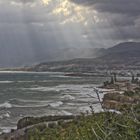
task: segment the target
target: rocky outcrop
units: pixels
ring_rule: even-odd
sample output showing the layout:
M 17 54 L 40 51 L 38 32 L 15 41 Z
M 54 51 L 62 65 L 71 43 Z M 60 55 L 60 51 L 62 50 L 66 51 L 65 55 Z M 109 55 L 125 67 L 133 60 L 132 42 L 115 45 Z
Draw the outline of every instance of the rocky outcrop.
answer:
M 70 116 L 51 116 L 37 117 L 26 117 L 22 119 L 19 120 L 17 124 L 17 129 L 21 129 L 28 126 L 38 124 L 42 122 L 50 122 L 54 121 L 67 120 L 75 119 L 81 116 L 68 115 Z
M 120 110 L 122 107 L 123 105 L 124 104 L 113 100 L 105 100 L 103 103 L 103 107 L 106 109 L 111 109 Z
M 107 109 L 114 109 L 119 110 L 125 106 L 129 106 L 134 105 L 140 103 L 140 98 L 134 97 L 125 96 L 125 95 L 118 93 L 108 93 L 104 95 L 103 102 L 103 107 Z
M 123 103 L 135 103 L 139 101 L 140 99 L 139 98 L 131 97 L 119 94 L 120 93 L 109 93 L 104 95 L 104 100 L 113 100 Z

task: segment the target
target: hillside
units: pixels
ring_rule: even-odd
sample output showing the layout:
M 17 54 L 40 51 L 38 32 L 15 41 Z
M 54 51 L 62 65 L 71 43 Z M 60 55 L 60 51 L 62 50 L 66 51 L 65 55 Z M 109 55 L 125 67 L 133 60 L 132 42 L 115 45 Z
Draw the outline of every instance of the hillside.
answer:
M 53 71 L 72 72 L 89 72 L 97 70 L 105 70 L 103 69 L 110 70 L 115 69 L 119 70 L 124 69 L 140 69 L 140 42 L 124 42 L 126 43 L 121 43 L 110 48 L 106 49 L 101 49 L 100 52 L 98 52 L 100 55 L 100 57 L 94 58 L 82 58 L 64 61 L 47 62 L 38 64 L 31 67 L 26 67 L 20 70 L 35 71 Z
M 124 42 L 126 43 L 121 43 L 111 48 L 104 50 L 104 51 L 101 58 L 102 58 L 102 57 L 106 59 L 110 57 L 112 59 L 123 59 L 121 58 L 125 59 L 125 58 L 127 59 L 140 58 L 140 43 L 132 42 Z
M 126 43 L 121 43 L 111 48 L 105 50 L 101 57 L 98 57 L 95 61 L 102 65 L 106 65 L 111 68 L 125 68 L 129 69 L 130 68 L 135 69 L 140 67 L 140 43 L 132 42 L 124 42 Z

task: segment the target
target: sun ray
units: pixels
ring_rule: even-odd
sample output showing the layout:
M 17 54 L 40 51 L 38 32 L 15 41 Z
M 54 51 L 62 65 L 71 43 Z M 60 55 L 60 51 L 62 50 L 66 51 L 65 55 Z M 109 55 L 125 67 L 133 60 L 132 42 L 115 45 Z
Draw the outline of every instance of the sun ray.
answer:
M 52 10 L 52 14 L 56 16 L 59 16 L 61 20 L 61 23 L 59 24 L 65 24 L 70 22 L 73 23 L 82 23 L 86 26 L 88 23 L 87 18 L 89 17 L 86 15 L 89 15 L 89 11 L 90 11 L 88 7 L 82 6 L 74 3 L 69 0 L 61 0 L 57 1 L 49 0 L 42 0 L 43 4 L 44 4 L 48 6 L 51 2 L 55 2 L 54 3 Z M 94 10 L 93 9 L 93 14 L 94 14 L 93 18 L 95 17 L 97 17 L 93 20 L 99 20 L 97 16 L 97 12 Z

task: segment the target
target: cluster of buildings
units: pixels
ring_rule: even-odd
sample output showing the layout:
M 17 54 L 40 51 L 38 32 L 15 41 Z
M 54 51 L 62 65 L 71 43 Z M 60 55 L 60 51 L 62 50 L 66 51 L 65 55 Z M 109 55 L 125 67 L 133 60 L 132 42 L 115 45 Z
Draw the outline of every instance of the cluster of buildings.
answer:
M 140 88 L 140 81 L 138 77 L 136 76 L 135 78 L 134 74 L 132 74 L 131 79 L 124 79 L 122 80 L 117 78 L 117 74 L 115 73 L 113 73 L 111 77 L 111 80 L 109 81 L 104 82 L 104 86 L 105 88 L 114 89 L 117 91 L 132 91 L 137 88 Z

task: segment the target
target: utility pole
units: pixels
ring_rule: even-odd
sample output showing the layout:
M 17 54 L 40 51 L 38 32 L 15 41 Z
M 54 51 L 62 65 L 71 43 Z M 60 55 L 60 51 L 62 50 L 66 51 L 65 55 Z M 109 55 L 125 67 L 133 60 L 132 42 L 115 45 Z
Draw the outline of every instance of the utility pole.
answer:
M 94 89 L 94 90 L 96 94 L 100 104 L 103 110 L 105 111 L 103 107 L 103 105 L 99 94 L 99 90 L 95 88 Z

